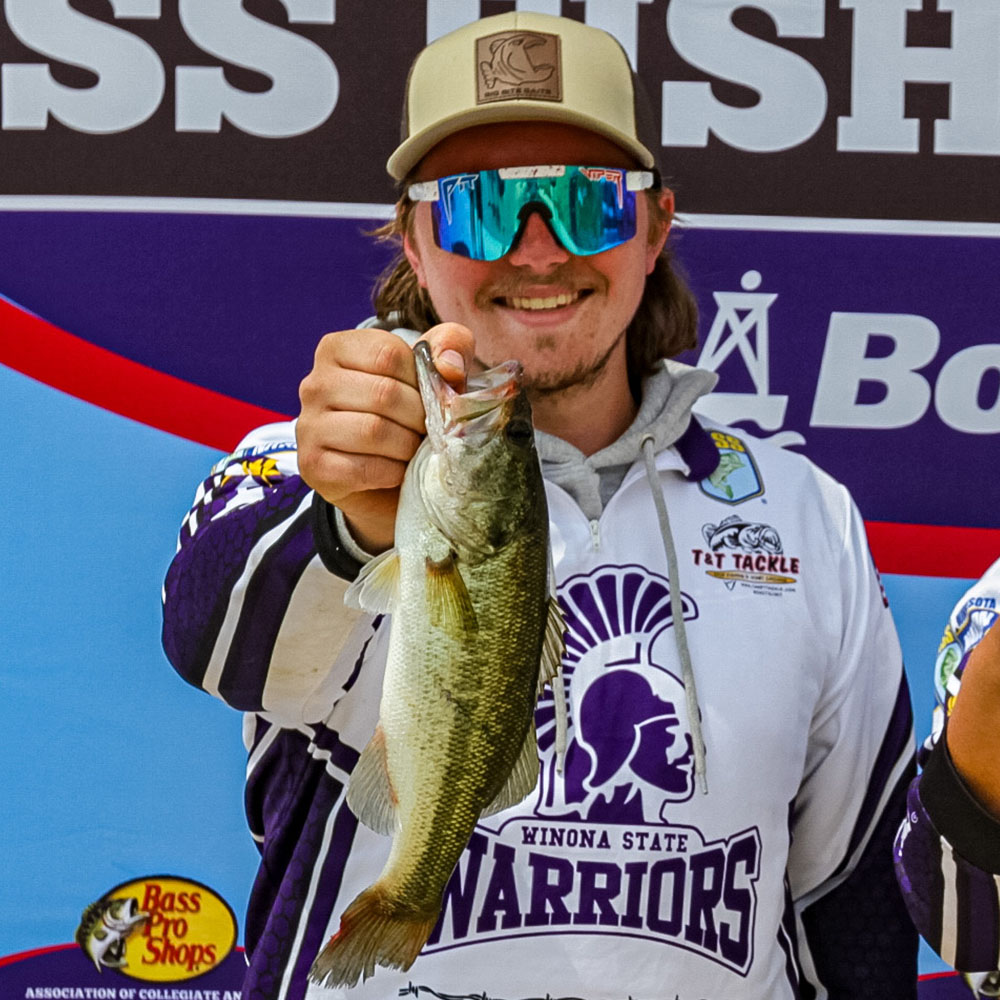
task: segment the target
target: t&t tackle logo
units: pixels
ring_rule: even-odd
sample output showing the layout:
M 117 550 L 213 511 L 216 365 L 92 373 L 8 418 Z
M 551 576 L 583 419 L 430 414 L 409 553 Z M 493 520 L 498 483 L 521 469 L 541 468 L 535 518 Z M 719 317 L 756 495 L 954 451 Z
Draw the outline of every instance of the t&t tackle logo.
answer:
M 76 935 L 77 943 L 98 969 L 109 968 L 136 979 L 151 982 L 175 982 L 196 977 L 220 965 L 233 949 L 237 934 L 236 919 L 230 907 L 220 896 L 203 884 L 172 876 L 150 876 L 121 884 L 84 909 Z
M 557 769 L 554 750 L 555 709 L 551 693 L 542 695 L 536 715 L 541 774 L 539 795 L 480 822 L 448 885 L 440 921 L 428 941 L 427 952 L 507 937 L 558 933 L 568 926 L 576 933 L 623 935 L 681 949 L 743 974 L 752 962 L 761 844 L 756 827 L 726 830 L 724 838 L 709 838 L 696 826 L 680 821 L 695 791 L 692 739 L 674 637 L 676 625 L 669 581 L 637 565 L 607 566 L 566 580 L 558 590 L 566 625 L 563 667 L 569 713 L 568 744 L 563 771 Z M 689 595 L 680 593 L 679 609 L 686 622 L 698 619 L 698 607 Z
M 730 590 L 737 582 L 757 588 L 779 589 L 795 583 L 800 569 L 800 558 L 785 554 L 779 532 L 768 524 L 751 522 L 734 513 L 717 524 L 705 523 L 701 529 L 707 547 L 691 549 L 695 565 L 704 567 L 707 575 L 724 581 Z

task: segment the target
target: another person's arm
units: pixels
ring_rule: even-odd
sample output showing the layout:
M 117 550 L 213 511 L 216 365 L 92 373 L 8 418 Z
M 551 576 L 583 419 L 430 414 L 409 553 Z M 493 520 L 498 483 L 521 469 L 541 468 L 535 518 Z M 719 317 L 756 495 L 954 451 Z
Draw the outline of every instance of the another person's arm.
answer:
M 1000 561 L 958 602 L 947 627 L 937 662 L 938 720 L 922 754 L 923 771 L 909 789 L 907 815 L 895 843 L 897 873 L 912 919 L 923 936 L 945 961 L 962 971 L 985 972 L 1000 968 L 1000 663 L 1000 628 L 996 627 L 1000 597 Z

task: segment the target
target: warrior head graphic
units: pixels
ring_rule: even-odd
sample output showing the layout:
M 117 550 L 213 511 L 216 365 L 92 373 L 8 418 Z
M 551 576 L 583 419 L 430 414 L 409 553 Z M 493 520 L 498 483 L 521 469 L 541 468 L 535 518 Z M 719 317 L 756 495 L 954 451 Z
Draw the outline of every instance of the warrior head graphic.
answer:
M 570 737 L 564 773 L 558 776 L 552 767 L 543 767 L 543 786 L 537 809 L 541 815 L 571 815 L 597 822 L 662 822 L 667 804 L 688 800 L 694 791 L 692 743 L 684 713 L 677 711 L 684 703 L 684 687 L 678 677 L 659 661 L 673 655 L 669 588 L 663 579 L 636 567 L 604 567 L 595 574 L 572 582 L 561 594 L 566 611 L 567 653 L 564 669 L 571 703 Z M 543 750 L 547 744 L 546 708 L 540 705 L 539 742 Z M 688 598 L 684 598 L 685 619 L 698 613 Z

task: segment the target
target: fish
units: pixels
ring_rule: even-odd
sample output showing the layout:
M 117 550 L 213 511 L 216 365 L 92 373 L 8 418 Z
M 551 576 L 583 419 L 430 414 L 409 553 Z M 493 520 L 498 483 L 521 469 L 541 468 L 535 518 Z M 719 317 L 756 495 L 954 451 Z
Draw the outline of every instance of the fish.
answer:
M 128 937 L 149 918 L 149 913 L 140 910 L 138 900 L 134 898 L 104 898 L 91 904 L 84 910 L 75 937 L 82 950 L 94 963 L 99 973 L 103 967 L 119 969 L 127 966 L 125 951 Z
M 509 86 L 522 86 L 541 83 L 549 79 L 555 71 L 556 67 L 549 63 L 534 65 L 530 55 L 530 49 L 544 45 L 544 41 L 528 33 L 523 33 L 502 38 L 492 43 L 490 47 L 491 59 L 480 63 L 480 69 L 486 88 L 493 89 L 499 83 Z
M 346 801 L 363 824 L 394 839 L 381 875 L 342 912 L 339 928 L 312 963 L 310 980 L 326 987 L 351 986 L 374 975 L 376 965 L 407 971 L 413 964 L 440 916 L 445 887 L 479 819 L 521 802 L 536 788 L 540 772 L 533 709 L 544 685 L 561 683 L 564 624 L 552 583 L 548 512 L 521 366 L 510 360 L 471 379 L 466 393 L 456 392 L 437 372 L 425 341 L 413 348 L 428 432 L 405 471 L 396 519 L 394 548 L 370 561 L 345 594 L 345 602 L 371 612 L 392 614 L 378 725 L 350 777 Z

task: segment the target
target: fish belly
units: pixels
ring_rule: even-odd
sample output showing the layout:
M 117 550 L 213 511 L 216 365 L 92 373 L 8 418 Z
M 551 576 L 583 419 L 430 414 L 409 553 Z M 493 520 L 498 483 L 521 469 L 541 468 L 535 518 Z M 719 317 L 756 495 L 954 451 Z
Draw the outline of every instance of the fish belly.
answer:
M 469 635 L 454 635 L 431 625 L 424 595 L 408 596 L 404 569 L 400 606 L 394 614 L 379 723 L 384 734 L 390 783 L 397 796 L 397 828 L 390 857 L 380 880 L 385 888 L 417 910 L 438 910 L 443 890 L 484 809 L 496 798 L 511 772 L 532 725 L 545 612 L 544 565 L 533 598 L 522 580 L 512 579 L 512 564 L 519 566 L 518 578 L 524 576 L 524 553 L 514 551 L 477 567 L 462 567 L 479 626 Z

